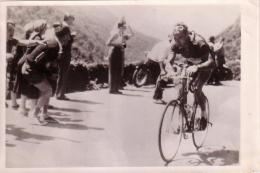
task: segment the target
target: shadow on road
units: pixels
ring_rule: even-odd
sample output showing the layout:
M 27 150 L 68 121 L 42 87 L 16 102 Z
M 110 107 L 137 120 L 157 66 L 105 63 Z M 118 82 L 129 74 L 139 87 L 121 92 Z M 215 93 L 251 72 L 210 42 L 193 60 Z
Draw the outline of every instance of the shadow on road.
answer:
M 220 150 L 211 151 L 201 152 L 202 151 L 187 153 L 183 154 L 183 156 L 199 156 L 199 159 L 192 159 L 192 161 L 189 161 L 189 165 L 190 164 L 193 166 L 202 165 L 200 164 L 209 165 L 214 165 L 223 166 L 237 164 L 239 163 L 239 151 L 235 150 L 230 150 L 222 149 Z
M 41 144 L 38 142 L 33 142 L 28 140 L 32 139 L 38 141 L 48 141 L 57 139 L 62 140 L 68 141 L 76 143 L 79 143 L 80 141 L 73 140 L 64 138 L 48 136 L 46 135 L 35 134 L 24 131 L 24 128 L 20 128 L 16 127 L 13 125 L 6 125 L 6 134 L 8 135 L 12 135 L 16 137 L 15 140 L 21 141 L 23 142 L 37 144 Z M 6 143 L 6 146 L 9 147 L 15 147 L 16 145 L 8 143 Z
M 24 131 L 24 128 L 15 127 L 15 125 L 6 125 L 6 134 L 8 135 L 12 135 L 16 137 L 15 140 L 23 141 L 25 142 L 29 142 L 25 140 L 29 139 L 33 139 L 41 141 L 52 140 L 56 139 L 55 138 L 50 136 L 35 134 Z
M 16 145 L 15 144 L 7 143 L 6 141 L 6 147 L 15 147 Z
M 97 102 L 86 100 L 85 100 L 71 99 L 67 101 L 80 103 L 91 104 L 102 104 L 104 103 Z
M 70 116 L 72 115 L 61 113 L 63 112 L 49 112 L 49 115 L 52 116 L 59 116 L 57 117 L 63 116 L 68 117 L 66 116 Z
M 136 89 L 129 89 L 127 88 L 123 90 L 128 91 L 134 91 L 147 92 L 152 92 L 148 90 Z
M 181 165 L 185 166 L 183 165 L 188 166 L 196 166 L 200 165 L 196 163 L 200 163 L 201 161 L 200 159 L 196 158 L 181 158 L 177 159 L 174 159 L 174 160 L 170 162 L 167 162 L 163 165 L 167 167 L 168 166 L 183 166 Z
M 138 95 L 136 95 L 134 94 L 130 94 L 124 93 L 120 95 L 125 96 L 139 97 L 144 97 L 141 95 L 136 94 Z
M 77 130 L 104 130 L 104 128 L 96 127 L 92 127 L 80 124 L 68 123 L 63 123 L 59 122 L 53 118 L 50 119 L 52 120 L 46 120 L 50 123 L 46 126 L 56 128 L 68 129 Z
M 88 111 L 83 111 L 78 109 L 68 108 L 67 108 L 54 107 L 50 110 L 55 110 L 69 112 L 75 113 L 84 112 L 90 112 Z
M 73 119 L 64 117 L 66 118 L 56 117 L 54 118 L 58 120 L 58 121 L 69 122 L 81 122 L 84 120 L 78 119 Z

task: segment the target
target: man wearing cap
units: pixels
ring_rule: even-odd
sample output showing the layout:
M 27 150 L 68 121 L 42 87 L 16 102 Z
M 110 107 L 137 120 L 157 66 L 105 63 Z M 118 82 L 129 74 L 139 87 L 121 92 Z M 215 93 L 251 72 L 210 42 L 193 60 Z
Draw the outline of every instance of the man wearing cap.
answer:
M 57 83 L 56 90 L 56 98 L 59 100 L 68 100 L 68 99 L 65 95 L 66 89 L 66 85 L 69 67 L 71 59 L 71 50 L 73 41 L 73 37 L 71 33 L 70 27 L 73 23 L 75 19 L 73 15 L 67 13 L 64 17 L 64 21 L 61 23 L 60 24 L 56 23 L 53 25 L 56 31 L 59 30 L 61 30 L 60 34 L 63 35 L 61 42 L 63 51 L 61 56 L 59 60 L 58 67 L 59 67 Z
M 171 34 L 173 38 L 171 42 L 171 53 L 169 53 L 169 59 L 171 63 L 174 62 L 176 55 L 179 54 L 183 57 L 186 63 L 189 67 L 187 69 L 187 73 L 189 76 L 193 76 L 194 80 L 193 80 L 192 84 L 195 89 L 194 93 L 196 101 L 197 99 L 200 107 L 201 107 L 202 113 L 200 124 L 200 129 L 203 130 L 206 128 L 207 124 L 206 113 L 205 96 L 202 90 L 202 88 L 209 78 L 211 74 L 212 68 L 213 70 L 215 66 L 214 57 L 214 52 L 210 48 L 204 38 L 194 32 L 190 32 L 187 26 L 183 23 L 177 23 L 174 27 L 173 33 Z M 158 80 L 154 96 L 154 99 L 158 100 L 162 100 L 163 90 L 160 79 Z M 182 94 L 183 90 L 181 87 L 179 91 L 179 96 Z
M 11 96 L 11 104 L 13 109 L 17 109 L 19 107 L 16 101 L 16 94 L 14 91 L 14 86 L 15 76 L 17 72 L 17 64 L 19 59 L 18 58 L 16 52 L 17 46 L 21 46 L 36 45 L 40 42 L 39 41 L 35 41 L 31 40 L 32 41 L 27 40 L 23 40 L 14 38 L 15 25 L 14 21 L 10 20 L 8 20 L 7 23 L 7 36 L 6 41 L 7 39 L 6 46 L 6 55 L 7 67 L 6 71 L 7 85 L 6 87 L 8 92 L 6 92 L 6 94 L 7 96 L 9 92 Z

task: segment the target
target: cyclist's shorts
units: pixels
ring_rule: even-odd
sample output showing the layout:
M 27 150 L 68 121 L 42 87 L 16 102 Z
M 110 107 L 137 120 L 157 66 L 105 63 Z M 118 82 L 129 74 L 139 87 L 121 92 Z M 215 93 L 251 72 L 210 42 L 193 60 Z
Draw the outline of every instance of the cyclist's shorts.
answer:
M 202 89 L 202 87 L 206 84 L 210 77 L 212 72 L 212 70 L 203 70 L 205 71 L 200 71 L 194 74 L 193 77 L 192 84 L 191 84 L 194 88 L 195 89 Z

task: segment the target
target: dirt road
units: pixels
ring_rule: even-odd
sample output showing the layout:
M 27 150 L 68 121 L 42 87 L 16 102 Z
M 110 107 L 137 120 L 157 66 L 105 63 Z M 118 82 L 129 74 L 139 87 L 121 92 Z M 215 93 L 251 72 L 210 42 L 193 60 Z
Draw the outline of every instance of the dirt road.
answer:
M 123 95 L 109 95 L 107 90 L 90 91 L 67 94 L 71 101 L 58 101 L 52 98 L 51 103 L 56 109 L 50 110 L 50 114 L 58 123 L 52 123 L 47 126 L 40 126 L 33 123 L 30 118 L 24 117 L 17 112 L 8 108 L 6 112 L 6 167 L 65 167 L 112 166 L 163 166 L 164 163 L 160 157 L 157 141 L 159 123 L 164 106 L 153 104 L 152 97 L 154 88 L 150 86 L 138 89 L 129 85 L 123 92 Z M 191 138 L 182 141 L 181 147 L 175 161 L 168 166 L 193 165 L 229 165 L 238 164 L 239 160 L 240 122 L 240 93 L 239 82 L 231 81 L 225 82 L 223 86 L 206 86 L 204 90 L 210 102 L 212 127 L 209 130 L 208 136 L 205 147 L 199 152 L 196 151 Z M 165 96 L 165 100 L 168 101 L 174 97 L 174 88 L 166 89 Z

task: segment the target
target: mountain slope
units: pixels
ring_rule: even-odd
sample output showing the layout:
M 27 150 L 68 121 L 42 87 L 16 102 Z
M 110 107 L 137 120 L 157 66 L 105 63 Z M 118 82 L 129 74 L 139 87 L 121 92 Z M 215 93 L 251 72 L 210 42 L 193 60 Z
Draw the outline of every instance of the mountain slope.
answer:
M 87 63 L 99 63 L 104 62 L 104 57 L 107 53 L 107 48 L 105 44 L 109 36 L 110 32 L 114 25 L 117 20 L 117 18 L 103 6 L 58 6 L 54 7 L 40 6 L 34 6 L 28 7 L 24 6 L 14 7 L 8 7 L 7 18 L 14 20 L 17 24 L 17 29 L 16 29 L 18 37 L 22 37 L 24 32 L 22 28 L 25 24 L 35 19 L 46 19 L 51 26 L 55 21 L 60 21 L 63 19 L 63 15 L 67 12 L 72 13 L 76 19 L 73 27 L 72 25 L 72 30 L 77 32 L 77 37 L 73 47 L 75 47 L 76 55 L 73 55 L 74 60 L 79 60 L 83 61 Z M 140 60 L 144 58 L 143 53 L 145 50 L 149 50 L 158 40 L 137 32 L 136 32 L 134 37 L 129 42 L 128 47 L 126 51 L 126 61 L 129 62 L 136 61 Z
M 224 48 L 225 52 L 226 64 L 232 71 L 234 75 L 234 79 L 239 80 L 240 80 L 240 69 L 241 51 L 241 31 L 240 18 L 238 18 L 233 25 L 230 26 L 217 36 L 217 39 L 222 38 L 224 38 Z

